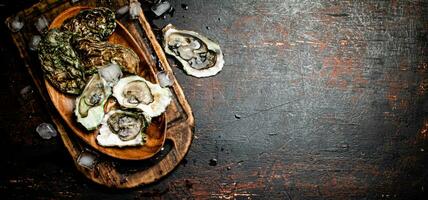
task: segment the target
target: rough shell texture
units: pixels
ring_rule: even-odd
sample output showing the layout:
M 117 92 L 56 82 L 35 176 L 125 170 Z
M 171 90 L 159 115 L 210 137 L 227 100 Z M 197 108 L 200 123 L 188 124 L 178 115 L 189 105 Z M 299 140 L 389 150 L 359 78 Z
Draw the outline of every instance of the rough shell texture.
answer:
M 94 74 L 90 80 L 87 84 L 81 95 L 76 99 L 75 112 L 74 112 L 77 118 L 77 121 L 82 125 L 88 130 L 92 130 L 96 129 L 101 122 L 104 116 L 104 106 L 108 99 L 111 94 L 111 88 L 107 85 L 106 81 L 101 78 L 98 74 Z
M 135 108 L 140 110 L 144 112 L 144 114 L 150 117 L 155 117 L 160 115 L 165 112 L 166 108 L 171 102 L 171 96 L 170 92 L 168 88 L 163 88 L 158 84 L 154 84 L 148 81 L 141 77 L 137 76 L 127 76 L 129 77 L 122 78 L 116 85 L 113 89 L 113 95 L 117 100 L 120 105 L 126 108 Z M 126 92 L 124 90 L 128 84 L 134 84 L 139 83 L 147 85 L 153 99 L 150 103 L 146 104 L 142 102 L 136 103 L 130 103 L 128 98 L 124 96 Z
M 89 9 L 81 11 L 78 15 L 65 21 L 61 29 L 75 33 L 82 37 L 91 37 L 95 38 L 99 40 L 105 40 L 112 34 L 116 27 L 115 14 L 113 11 L 107 8 L 100 7 L 100 8 Z
M 73 33 L 66 31 L 61 32 L 52 28 L 42 40 L 38 46 L 39 52 L 38 56 L 43 70 L 46 77 L 54 87 L 62 92 L 70 94 L 80 94 L 82 89 L 85 85 L 85 83 L 82 71 L 82 64 L 77 54 L 73 49 L 70 43 L 73 37 Z
M 121 45 L 104 42 L 97 41 L 93 39 L 87 38 L 81 38 L 76 40 L 73 44 L 77 52 L 79 53 L 83 63 L 84 67 L 85 74 L 92 74 L 96 72 L 98 68 L 100 68 L 108 64 L 112 63 L 119 64 L 123 71 L 134 74 L 137 73 L 138 66 L 140 61 L 138 55 L 131 49 Z
M 192 31 L 183 30 L 179 30 L 170 24 L 163 29 L 164 39 L 163 43 L 165 52 L 170 55 L 174 56 L 182 65 L 187 74 L 197 77 L 206 77 L 215 75 L 222 70 L 224 63 L 223 53 L 222 52 L 219 45 L 204 36 Z

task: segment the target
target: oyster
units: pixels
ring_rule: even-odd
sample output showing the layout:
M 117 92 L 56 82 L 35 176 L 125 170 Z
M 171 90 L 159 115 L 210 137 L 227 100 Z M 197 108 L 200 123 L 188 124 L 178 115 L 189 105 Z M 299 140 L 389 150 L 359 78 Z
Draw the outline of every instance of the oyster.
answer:
M 150 119 L 146 119 L 145 116 L 140 114 L 121 110 L 112 110 L 105 115 L 102 121 L 100 131 L 99 129 L 99 134 L 96 139 L 99 145 L 108 147 L 115 146 L 121 147 L 126 146 L 130 146 L 143 145 L 146 135 L 144 132 L 147 126 Z
M 163 29 L 164 39 L 163 45 L 166 53 L 173 56 L 179 60 L 187 74 L 197 77 L 206 77 L 215 75 L 222 70 L 224 62 L 223 54 L 218 44 L 215 43 L 209 39 L 193 31 L 177 30 L 173 25 L 169 24 Z
M 84 126 L 88 130 L 92 130 L 96 129 L 101 122 L 104 116 L 104 105 L 111 94 L 111 88 L 107 84 L 105 80 L 101 78 L 99 74 L 94 74 L 86 86 L 84 90 L 80 96 L 76 100 L 75 113 L 78 122 Z
M 73 37 L 73 33 L 66 31 L 60 31 L 56 29 L 52 29 L 47 34 L 40 42 L 38 46 L 39 54 L 38 52 L 38 57 L 41 63 L 42 69 L 46 77 L 54 87 L 62 92 L 70 94 L 80 94 L 82 89 L 85 85 L 85 83 L 82 71 L 82 64 L 77 54 L 72 47 L 70 43 Z
M 85 74 L 92 74 L 96 72 L 98 68 L 100 68 L 108 64 L 112 63 L 119 64 L 123 71 L 134 74 L 136 73 L 139 65 L 140 60 L 136 53 L 131 49 L 124 46 L 118 44 L 114 44 L 106 42 L 102 42 L 89 38 L 81 38 L 76 40 L 73 44 L 77 52 L 79 53 L 83 63 L 84 67 Z
M 115 14 L 112 10 L 102 7 L 98 7 L 100 8 L 89 9 L 81 11 L 78 15 L 65 21 L 62 26 L 62 30 L 66 30 L 77 34 L 82 37 L 92 37 L 98 40 L 105 40 L 112 34 L 116 27 Z
M 117 100 L 120 105 L 126 108 L 135 108 L 145 112 L 143 113 L 150 117 L 155 117 L 160 115 L 165 112 L 166 108 L 170 103 L 171 99 L 171 95 L 168 88 L 161 88 L 159 84 L 154 84 L 148 81 L 141 77 L 137 76 L 129 76 L 119 80 L 119 82 L 113 88 L 113 95 Z

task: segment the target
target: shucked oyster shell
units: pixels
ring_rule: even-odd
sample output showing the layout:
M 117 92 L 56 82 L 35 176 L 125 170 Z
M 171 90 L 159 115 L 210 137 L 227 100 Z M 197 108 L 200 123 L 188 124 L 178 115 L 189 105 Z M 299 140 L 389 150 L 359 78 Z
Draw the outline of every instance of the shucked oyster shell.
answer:
M 62 30 L 66 30 L 75 33 L 81 37 L 91 37 L 95 38 L 99 40 L 105 40 L 112 34 L 116 27 L 115 14 L 112 10 L 102 7 L 98 7 L 100 8 L 89 9 L 81 11 L 78 15 L 65 21 L 62 26 Z
M 104 105 L 107 101 L 108 98 L 111 94 L 111 88 L 107 85 L 106 81 L 101 78 L 99 74 L 94 74 L 90 80 L 87 84 L 84 90 L 80 96 L 76 100 L 75 113 L 78 122 L 84 126 L 88 130 L 94 130 L 101 122 L 104 116 Z
M 74 34 L 68 31 L 59 31 L 56 29 L 51 29 L 41 41 L 38 47 L 39 52 L 38 56 L 43 70 L 46 77 L 54 87 L 62 92 L 70 94 L 80 94 L 82 89 L 85 85 L 85 83 L 82 71 L 82 64 L 77 54 L 73 49 L 70 43 Z
M 108 64 L 113 63 L 120 65 L 123 71 L 134 74 L 136 73 L 140 62 L 139 58 L 135 52 L 131 49 L 124 46 L 118 44 L 114 44 L 106 42 L 102 42 L 89 38 L 81 38 L 76 40 L 74 44 L 75 49 L 79 53 L 83 63 L 84 67 L 85 74 L 92 74 L 96 72 L 98 68 L 100 68 Z
M 96 139 L 99 145 L 108 147 L 115 146 L 121 147 L 126 146 L 132 146 L 143 145 L 145 141 L 143 140 L 146 136 L 145 131 L 147 127 L 148 123 L 152 119 L 147 118 L 143 115 L 136 113 L 120 110 L 112 110 L 105 115 L 100 129 L 99 134 Z
M 119 80 L 119 81 L 113 88 L 113 95 L 117 100 L 120 105 L 126 108 L 133 108 L 137 109 L 141 111 L 146 115 L 150 117 L 155 117 L 160 115 L 165 112 L 166 108 L 171 102 L 171 96 L 170 92 L 168 88 L 161 88 L 159 84 L 154 84 L 148 81 L 141 77 L 137 76 L 129 76 Z
M 180 30 L 176 29 L 173 25 L 169 24 L 163 29 L 164 39 L 163 45 L 166 53 L 173 56 L 179 60 L 187 74 L 197 77 L 206 77 L 214 75 L 221 71 L 224 63 L 223 54 L 218 44 L 215 43 L 209 39 L 197 33 L 192 31 Z

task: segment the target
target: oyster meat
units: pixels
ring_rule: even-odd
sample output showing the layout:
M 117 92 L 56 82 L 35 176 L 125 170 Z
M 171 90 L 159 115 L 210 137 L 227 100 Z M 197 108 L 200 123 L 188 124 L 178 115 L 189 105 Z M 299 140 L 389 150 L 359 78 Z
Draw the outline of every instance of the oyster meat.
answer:
M 206 77 L 215 75 L 222 70 L 224 63 L 223 54 L 219 45 L 204 36 L 192 31 L 182 30 L 176 29 L 173 25 L 169 24 L 163 29 L 164 39 L 163 45 L 166 53 L 175 57 L 183 66 L 183 70 L 188 74 L 197 77 Z
M 171 102 L 171 96 L 170 92 L 168 88 L 163 88 L 158 84 L 154 84 L 148 81 L 141 77 L 137 76 L 129 76 L 119 80 L 119 82 L 113 88 L 113 95 L 117 100 L 120 105 L 126 108 L 135 108 L 141 110 L 146 115 L 150 117 L 155 117 L 160 115 L 165 112 L 166 108 Z
M 85 85 L 85 83 L 82 71 L 82 64 L 77 54 L 70 44 L 73 37 L 73 33 L 66 31 L 60 31 L 52 28 L 40 42 L 38 46 L 39 51 L 38 56 L 39 59 L 46 78 L 48 79 L 53 86 L 62 92 L 70 94 L 80 94 L 82 89 Z
M 98 71 L 96 70 L 108 64 L 113 63 L 117 64 L 121 67 L 123 71 L 133 74 L 137 73 L 138 68 L 140 60 L 136 53 L 131 49 L 124 46 L 118 44 L 114 44 L 106 42 L 102 42 L 89 38 L 80 38 L 75 41 L 74 46 L 77 52 L 79 53 L 83 63 L 84 67 L 85 74 L 92 74 Z
M 143 115 L 136 113 L 120 110 L 112 110 L 105 115 L 100 129 L 99 134 L 96 139 L 99 145 L 108 147 L 115 146 L 121 147 L 126 146 L 135 146 L 144 144 L 144 138 L 147 136 L 144 132 L 151 118 L 148 119 Z
M 115 14 L 112 10 L 104 7 L 97 8 L 89 9 L 82 11 L 74 17 L 66 20 L 62 26 L 62 30 L 66 30 L 75 33 L 81 37 L 92 37 L 98 40 L 105 40 L 112 34 L 116 27 Z
M 84 126 L 88 130 L 92 130 L 96 129 L 101 122 L 104 116 L 104 106 L 108 98 L 111 94 L 111 88 L 107 84 L 105 80 L 101 78 L 99 74 L 94 74 L 88 83 L 80 96 L 76 100 L 75 113 L 78 122 Z

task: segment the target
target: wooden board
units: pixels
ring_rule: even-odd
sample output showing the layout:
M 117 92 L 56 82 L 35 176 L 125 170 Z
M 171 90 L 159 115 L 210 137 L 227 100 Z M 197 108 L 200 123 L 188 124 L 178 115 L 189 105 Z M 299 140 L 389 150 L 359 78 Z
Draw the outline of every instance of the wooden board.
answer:
M 94 182 L 110 187 L 121 188 L 127 188 L 134 187 L 138 185 L 151 183 L 159 179 L 172 171 L 183 158 L 189 149 L 192 139 L 194 124 L 193 114 L 180 86 L 174 77 L 174 84 L 170 88 L 173 94 L 173 101 L 166 111 L 166 120 L 169 121 L 166 132 L 166 144 L 163 149 L 150 159 L 142 161 L 129 161 L 119 160 L 99 153 L 81 140 L 73 135 L 69 126 L 65 126 L 64 122 L 55 110 L 49 100 L 39 65 L 34 53 L 29 51 L 27 47 L 28 42 L 34 34 L 38 34 L 33 26 L 25 26 L 20 32 L 12 34 L 14 42 L 18 48 L 21 56 L 42 97 L 46 102 L 48 107 L 49 113 L 59 132 L 66 148 L 72 157 L 78 170 Z M 143 13 L 140 13 L 138 20 L 131 20 L 125 17 L 120 20 L 135 40 L 135 43 L 142 48 L 138 53 L 143 55 L 154 75 L 161 70 L 171 75 L 174 75 L 166 59 L 165 55 L 154 35 Z M 71 6 L 70 2 L 54 2 L 42 2 L 37 4 L 30 8 L 20 12 L 16 15 L 27 20 L 35 22 L 41 16 L 45 16 L 50 22 L 59 14 Z M 86 152 L 92 154 L 96 157 L 96 164 L 92 167 L 88 168 L 78 165 L 77 161 L 81 152 Z M 115 10 L 129 2 L 120 0 L 113 3 L 103 4 L 96 1 L 91 1 L 79 2 L 78 4 L 84 6 L 106 6 Z M 15 16 L 6 19 L 6 23 L 9 23 Z M 159 67 L 156 63 L 160 63 Z
M 55 88 L 45 78 L 45 84 L 51 100 L 59 113 L 73 133 L 77 134 L 79 137 L 93 148 L 103 153 L 116 158 L 130 160 L 140 160 L 149 158 L 156 154 L 161 148 L 165 140 L 166 123 L 165 114 L 152 119 L 152 121 L 147 128 L 146 133 L 147 137 L 146 142 L 143 146 L 120 148 L 110 147 L 105 147 L 98 145 L 96 138 L 99 132 L 99 128 L 93 131 L 88 131 L 77 123 L 74 112 L 75 102 L 76 97 L 62 93 Z M 116 28 L 113 34 L 109 37 L 108 41 L 115 44 L 120 44 L 130 48 L 137 52 L 140 58 L 139 75 L 149 80 L 157 82 L 156 75 L 149 64 L 146 61 L 147 56 L 144 56 L 144 54 L 140 47 L 132 36 L 120 22 L 117 22 Z M 54 19 L 49 28 L 60 28 L 62 24 L 65 20 L 78 14 L 81 10 L 88 9 L 88 7 L 76 6 L 68 9 L 63 12 Z

